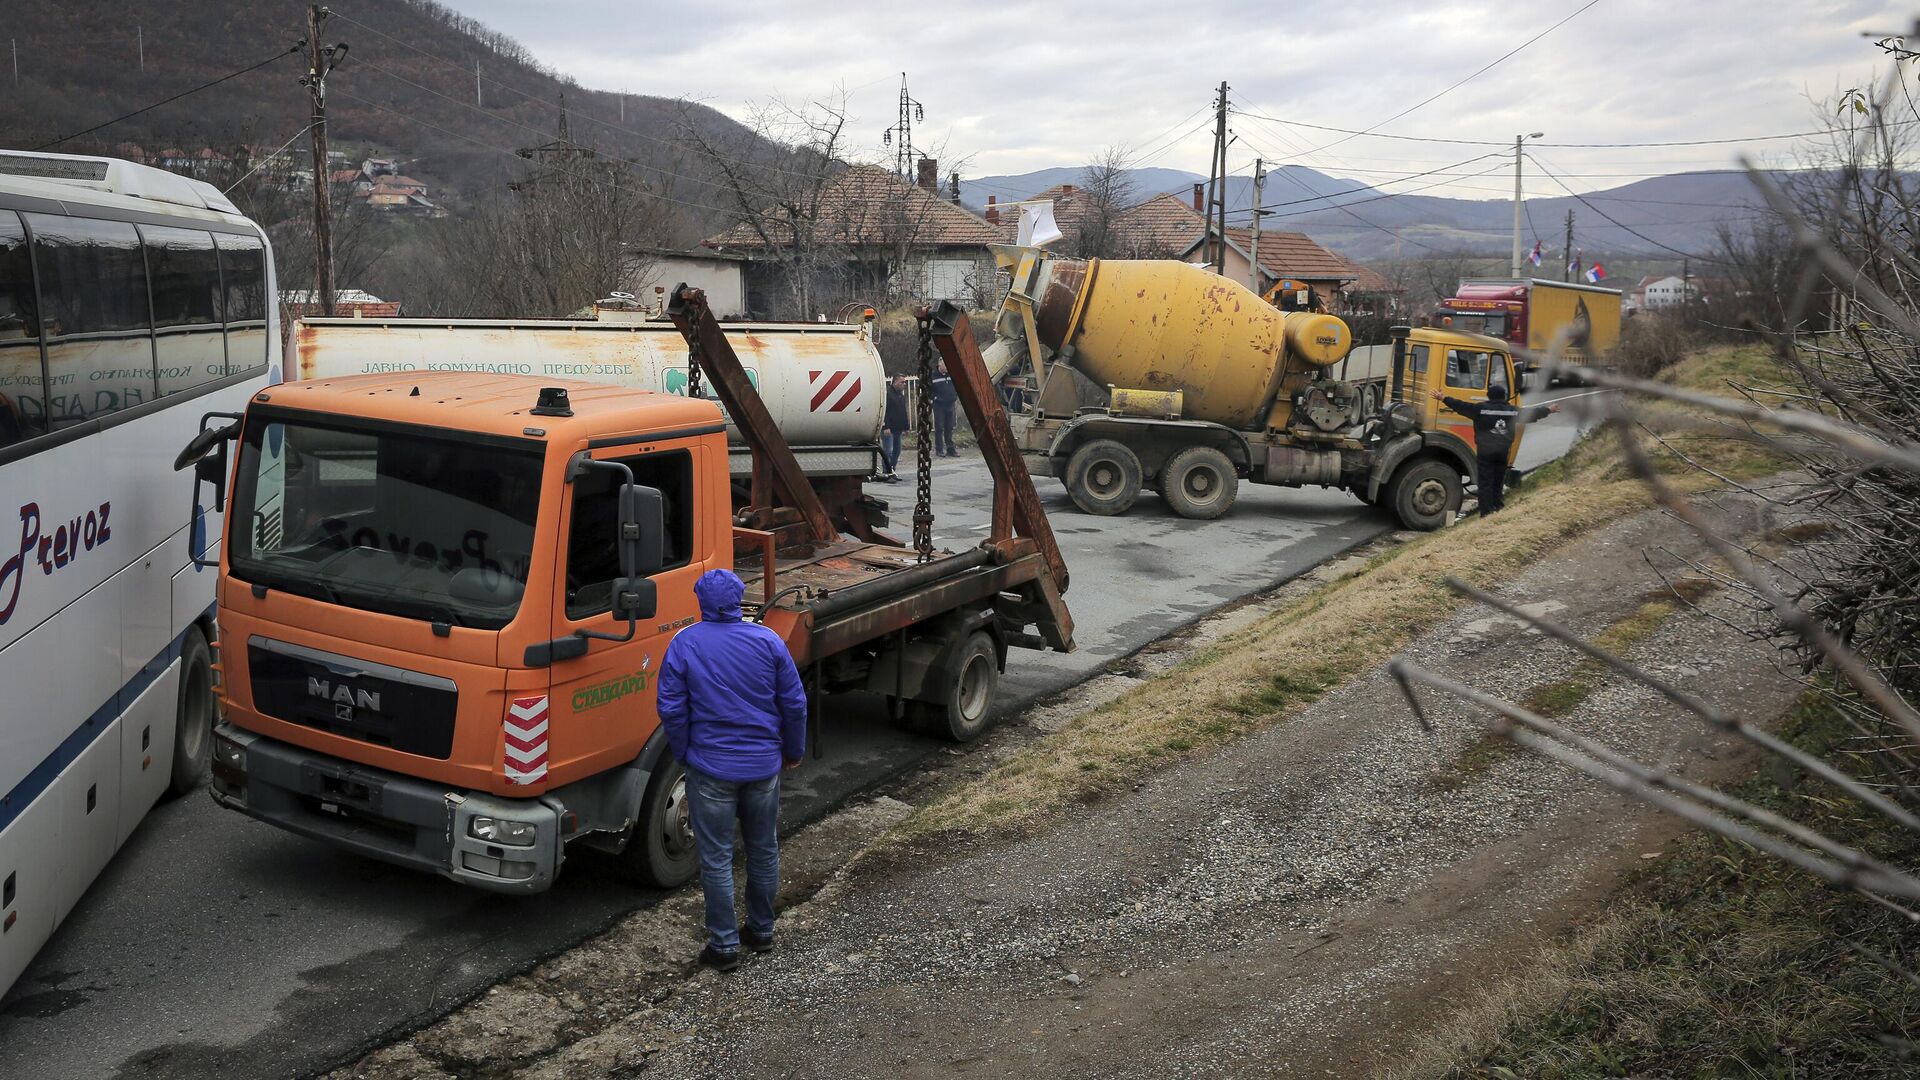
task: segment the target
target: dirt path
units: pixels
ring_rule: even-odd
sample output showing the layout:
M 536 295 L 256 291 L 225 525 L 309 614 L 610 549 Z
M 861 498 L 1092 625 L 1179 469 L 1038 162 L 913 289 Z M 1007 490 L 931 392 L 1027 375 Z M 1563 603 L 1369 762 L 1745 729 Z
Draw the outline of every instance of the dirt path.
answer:
M 1385 672 L 1376 671 L 1283 724 L 1167 770 L 1122 797 L 1066 813 L 1032 836 L 939 845 L 839 876 L 782 918 L 780 950 L 728 976 L 682 974 L 698 942 L 691 902 L 640 915 L 601 947 L 656 956 L 642 987 L 621 986 L 619 1016 L 592 992 L 596 962 L 575 956 L 342 1075 L 715 1076 L 1359 1076 L 1405 1049 L 1468 987 L 1518 966 L 1536 947 L 1600 907 L 1630 869 L 1678 834 L 1671 821 L 1536 758 L 1485 749 L 1480 720 L 1443 699 L 1430 701 L 1439 731 L 1421 732 Z M 1614 525 L 1552 556 L 1503 591 L 1580 630 L 1596 633 L 1638 611 L 1658 584 L 1642 550 L 1686 546 L 1667 519 L 1650 513 Z M 1749 719 L 1779 716 L 1796 689 L 1772 671 L 1767 651 L 1711 620 L 1681 614 L 1637 646 L 1635 656 Z M 1603 680 L 1565 720 L 1576 729 L 1709 782 L 1749 768 L 1749 758 L 1647 693 Z M 1407 657 L 1513 697 L 1566 676 L 1574 655 L 1483 609 L 1470 609 L 1420 639 Z M 591 1025 L 544 1020 L 519 1043 L 499 1031 L 537 1002 L 601 1014 Z M 1745 509 L 1726 512 L 1737 531 L 1758 532 L 1766 523 Z M 868 822 L 882 822 L 898 805 L 863 810 Z

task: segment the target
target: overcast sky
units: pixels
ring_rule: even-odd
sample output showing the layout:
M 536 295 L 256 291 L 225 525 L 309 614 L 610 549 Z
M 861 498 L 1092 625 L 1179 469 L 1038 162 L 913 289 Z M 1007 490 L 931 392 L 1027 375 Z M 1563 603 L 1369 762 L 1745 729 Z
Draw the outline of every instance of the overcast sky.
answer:
M 660 6 L 620 0 L 447 0 L 451 6 L 517 38 L 542 60 L 593 88 L 693 98 L 742 119 L 768 98 L 823 100 L 841 89 L 848 99 L 854 156 L 891 159 L 879 136 L 894 122 L 902 70 L 927 116 L 914 135 L 975 177 L 1082 164 L 1106 146 L 1125 146 L 1147 164 L 1208 172 L 1213 88 L 1225 79 L 1237 106 L 1270 119 L 1236 116 L 1230 168 L 1243 171 L 1258 154 L 1372 182 L 1452 164 L 1493 148 L 1360 137 L 1321 150 L 1342 135 L 1276 123 L 1287 120 L 1363 130 L 1444 89 L 1581 8 L 1587 0 L 1400 0 L 1311 5 L 1221 0 L 1206 4 L 1125 0 L 1031 4 L 841 0 L 793 4 L 734 0 Z M 1390 134 L 1497 140 L 1542 130 L 1541 160 L 1582 191 L 1613 187 L 1644 175 L 1730 166 L 1738 145 L 1629 149 L 1561 149 L 1546 144 L 1743 138 L 1809 129 L 1815 121 L 1812 104 L 1887 71 L 1887 63 L 1863 34 L 1903 31 L 1914 17 L 1914 5 L 1842 0 L 1602 0 L 1485 73 L 1381 129 Z M 1489 158 L 1396 186 L 1401 191 L 1443 180 L 1430 194 L 1486 199 L 1510 191 L 1510 172 L 1468 176 L 1499 164 Z M 1748 149 L 1778 161 L 1790 142 L 1753 142 Z M 1538 176 L 1540 194 L 1559 192 Z

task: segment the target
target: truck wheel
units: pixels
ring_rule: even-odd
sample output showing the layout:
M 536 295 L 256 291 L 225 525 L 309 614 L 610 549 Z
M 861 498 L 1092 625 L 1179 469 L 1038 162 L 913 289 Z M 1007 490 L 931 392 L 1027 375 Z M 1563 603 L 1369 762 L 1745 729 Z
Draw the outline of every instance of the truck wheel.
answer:
M 649 885 L 665 888 L 675 888 L 691 879 L 699 863 L 689 819 L 689 794 L 684 767 L 676 760 L 663 757 L 663 765 L 651 778 L 634 833 L 620 857 L 622 876 Z
M 1164 498 L 1180 517 L 1209 521 L 1220 517 L 1232 506 L 1237 496 L 1237 475 L 1230 459 L 1219 450 L 1209 447 L 1192 447 L 1175 454 L 1165 466 L 1160 487 Z
M 1431 531 L 1445 525 L 1458 510 L 1462 500 L 1462 485 L 1458 471 L 1449 464 L 1429 458 L 1408 463 L 1395 473 L 1385 502 L 1404 526 L 1421 531 Z
M 1142 484 L 1143 470 L 1137 455 L 1125 445 L 1115 440 L 1100 439 L 1091 441 L 1079 448 L 1069 461 L 1066 473 L 1066 484 L 1073 502 L 1084 512 L 1101 516 L 1124 514 L 1136 500 Z
M 969 742 L 977 738 L 990 727 L 989 717 L 1000 674 L 997 649 L 991 636 L 983 631 L 976 631 L 963 643 L 954 668 L 957 674 L 941 703 L 913 702 L 908 705 L 922 731 L 956 742 Z
M 196 626 L 189 626 L 183 641 L 175 736 L 173 744 L 169 792 L 176 796 L 186 794 L 206 783 L 210 774 L 210 752 L 215 715 L 215 702 L 210 648 L 202 631 Z

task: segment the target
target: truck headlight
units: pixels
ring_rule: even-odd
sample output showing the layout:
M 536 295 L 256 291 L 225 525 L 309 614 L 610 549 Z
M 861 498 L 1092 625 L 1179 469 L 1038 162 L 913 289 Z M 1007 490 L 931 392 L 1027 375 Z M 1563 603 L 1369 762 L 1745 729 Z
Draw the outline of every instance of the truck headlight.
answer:
M 485 816 L 475 816 L 470 820 L 469 831 L 470 836 L 492 843 L 513 846 L 530 846 L 534 844 L 537 834 L 537 826 L 533 823 L 516 821 Z
M 211 749 L 211 772 L 213 786 L 218 793 L 233 798 L 243 798 L 245 793 L 247 750 L 243 744 L 216 732 Z

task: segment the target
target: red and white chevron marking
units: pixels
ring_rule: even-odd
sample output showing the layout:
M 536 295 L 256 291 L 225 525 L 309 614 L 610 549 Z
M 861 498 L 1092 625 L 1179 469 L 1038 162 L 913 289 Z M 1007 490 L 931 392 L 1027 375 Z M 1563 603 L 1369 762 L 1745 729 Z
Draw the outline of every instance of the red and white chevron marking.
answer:
M 503 767 L 505 777 L 510 784 L 530 785 L 544 781 L 548 767 L 549 696 L 515 698 L 511 701 L 504 722 L 505 746 Z
M 862 388 L 862 378 L 848 370 L 842 369 L 833 371 L 809 370 L 810 412 L 843 412 L 851 408 L 858 399 Z

